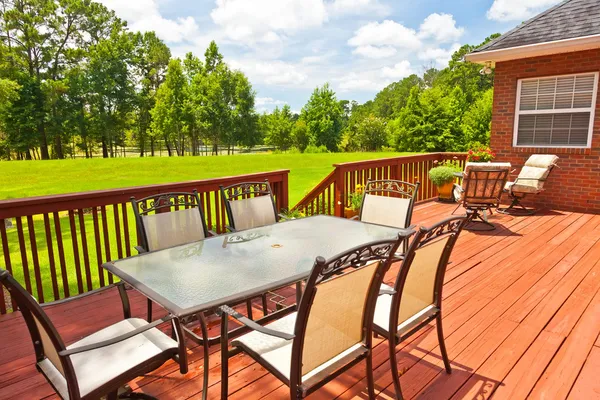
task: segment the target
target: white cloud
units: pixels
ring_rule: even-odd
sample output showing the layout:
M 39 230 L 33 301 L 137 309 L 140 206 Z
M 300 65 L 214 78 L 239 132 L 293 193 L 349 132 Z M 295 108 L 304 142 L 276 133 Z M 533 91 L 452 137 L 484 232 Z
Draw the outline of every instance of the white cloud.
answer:
M 276 100 L 270 97 L 256 97 L 255 101 L 255 105 L 258 107 L 267 106 L 275 106 L 284 105 L 288 103 L 285 101 L 280 100 Z
M 377 0 L 335 0 L 331 3 L 328 3 L 328 12 L 333 16 L 352 14 L 355 15 L 362 15 L 367 14 L 384 17 L 391 13 L 390 7 L 382 4 Z
M 522 21 L 526 20 L 540 12 L 560 2 L 560 0 L 495 0 L 487 13 L 487 19 L 505 22 L 508 21 Z
M 214 23 L 222 28 L 230 39 L 244 44 L 273 43 L 283 40 L 288 34 L 307 29 L 321 26 L 327 19 L 326 7 L 322 0 L 216 0 L 216 8 L 212 10 L 211 17 Z
M 460 48 L 460 44 L 456 43 L 447 49 L 439 48 L 429 48 L 425 49 L 418 54 L 418 59 L 426 61 L 435 61 L 439 67 L 445 67 L 448 63 L 451 58 L 452 54 Z
M 384 46 L 378 47 L 369 45 L 367 46 L 360 46 L 353 50 L 352 54 L 356 54 L 366 58 L 377 59 L 388 58 L 396 54 L 396 48 L 389 46 Z
M 434 13 L 427 16 L 420 26 L 419 37 L 424 38 L 431 38 L 440 43 L 452 42 L 458 40 L 464 32 L 464 28 L 456 26 L 456 22 L 451 14 L 442 14 Z
M 247 74 L 253 84 L 259 83 L 276 86 L 295 87 L 300 87 L 304 84 L 308 77 L 304 72 L 300 71 L 296 65 L 278 60 L 268 61 L 249 59 L 241 60 L 230 60 L 229 63 L 234 69 L 238 69 Z
M 379 90 L 383 87 L 381 84 L 374 81 L 366 77 L 362 77 L 356 73 L 351 73 L 341 78 L 339 83 L 337 86 L 339 90 L 343 92 L 354 91 L 368 91 L 375 92 Z
M 382 74 L 384 77 L 391 78 L 397 80 L 404 78 L 414 73 L 410 63 L 408 60 L 403 60 L 391 67 L 384 67 L 382 70 Z
M 398 48 L 413 49 L 417 49 L 421 43 L 415 31 L 391 20 L 386 20 L 380 23 L 376 22 L 371 22 L 361 27 L 357 30 L 352 38 L 348 40 L 348 44 L 353 47 L 366 46 L 393 46 Z
M 170 19 L 164 18 L 160 12 L 157 0 L 98 0 L 108 8 L 114 10 L 119 18 L 127 21 L 129 26 L 132 31 L 155 31 L 158 36 L 167 42 L 176 43 L 192 38 L 199 34 L 199 28 L 194 18 L 189 16 L 184 18 Z

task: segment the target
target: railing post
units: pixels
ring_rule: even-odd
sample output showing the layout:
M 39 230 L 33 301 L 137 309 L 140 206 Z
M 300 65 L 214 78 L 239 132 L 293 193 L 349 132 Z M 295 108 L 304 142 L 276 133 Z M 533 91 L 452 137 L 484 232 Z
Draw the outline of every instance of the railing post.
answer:
M 335 195 L 335 216 L 344 217 L 345 201 L 345 173 L 342 167 L 338 166 L 335 166 L 335 171 L 334 175 L 335 179 L 334 181 Z
M 281 204 L 280 210 L 284 209 L 289 212 L 289 197 L 288 178 L 289 172 L 283 172 L 282 175 L 282 180 L 280 184 L 281 190 L 280 188 Z

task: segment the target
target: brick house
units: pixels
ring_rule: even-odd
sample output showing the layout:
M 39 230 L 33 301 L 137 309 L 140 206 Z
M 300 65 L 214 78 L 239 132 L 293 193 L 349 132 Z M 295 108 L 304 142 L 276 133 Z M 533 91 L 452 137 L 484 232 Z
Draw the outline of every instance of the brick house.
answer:
M 544 193 L 529 200 L 557 209 L 600 213 L 600 105 L 598 84 L 600 67 L 600 0 L 567 0 L 529 20 L 486 45 L 466 56 L 467 60 L 495 68 L 494 97 L 491 133 L 491 148 L 498 153 L 497 161 L 509 161 L 516 167 L 520 167 L 531 154 L 542 153 L 557 154 L 560 158 L 559 169 L 555 169 L 546 184 Z

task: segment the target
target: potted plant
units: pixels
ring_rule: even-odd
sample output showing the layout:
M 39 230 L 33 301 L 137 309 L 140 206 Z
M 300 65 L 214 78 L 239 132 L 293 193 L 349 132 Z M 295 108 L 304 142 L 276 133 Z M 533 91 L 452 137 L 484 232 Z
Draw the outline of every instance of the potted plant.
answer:
M 452 201 L 453 197 L 452 198 L 453 185 L 456 178 L 455 172 L 457 172 L 456 168 L 449 166 L 445 165 L 441 165 L 431 169 L 429 172 L 429 177 L 433 184 L 437 186 L 439 195 L 439 201 Z
M 467 162 L 491 162 L 495 158 L 496 154 L 492 151 L 490 147 L 478 143 L 473 145 L 473 147 L 468 151 L 467 156 Z
M 364 195 L 364 185 L 358 183 L 355 187 L 355 191 L 349 194 L 350 206 L 345 208 L 344 213 L 345 218 L 351 218 L 355 217 L 359 213 L 362 203 Z

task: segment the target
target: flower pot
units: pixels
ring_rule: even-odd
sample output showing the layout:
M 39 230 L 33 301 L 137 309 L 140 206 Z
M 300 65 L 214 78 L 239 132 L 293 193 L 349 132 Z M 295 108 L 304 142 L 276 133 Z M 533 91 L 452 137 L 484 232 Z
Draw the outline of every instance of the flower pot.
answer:
M 346 207 L 344 210 L 344 217 L 348 219 L 352 218 L 358 215 L 359 211 L 357 210 L 353 210 L 352 208 Z
M 453 201 L 453 189 L 454 183 L 450 182 L 438 187 L 439 201 Z

